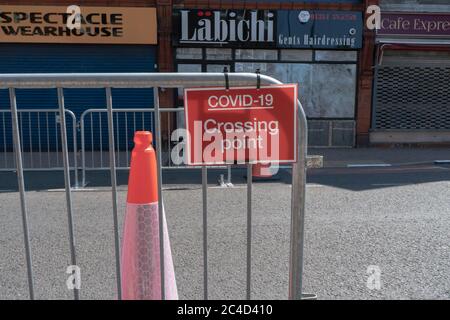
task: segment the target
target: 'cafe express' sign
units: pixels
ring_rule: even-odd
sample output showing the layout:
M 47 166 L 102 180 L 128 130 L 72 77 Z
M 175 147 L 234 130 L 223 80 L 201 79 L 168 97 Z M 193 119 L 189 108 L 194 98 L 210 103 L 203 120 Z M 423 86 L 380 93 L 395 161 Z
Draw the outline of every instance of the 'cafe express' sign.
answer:
M 0 5 L 0 42 L 67 43 L 144 44 L 157 44 L 157 21 L 155 8 L 102 7 L 77 7 L 78 11 L 64 6 L 14 6 Z M 78 21 L 80 26 L 73 27 Z
M 396 13 L 390 12 L 381 14 L 381 29 L 377 31 L 377 35 L 394 36 L 412 36 L 419 37 L 428 36 L 446 38 L 450 38 L 450 14 L 438 13 Z

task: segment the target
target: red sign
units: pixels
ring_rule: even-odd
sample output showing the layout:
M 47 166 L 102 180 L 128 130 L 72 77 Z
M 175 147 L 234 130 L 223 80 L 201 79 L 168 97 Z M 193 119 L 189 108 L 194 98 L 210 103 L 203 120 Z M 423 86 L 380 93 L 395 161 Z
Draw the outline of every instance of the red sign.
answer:
M 280 85 L 263 86 L 258 89 L 254 87 L 241 87 L 231 88 L 227 90 L 223 88 L 206 88 L 186 89 L 184 94 L 187 137 L 187 164 L 192 165 L 213 165 L 253 163 L 291 163 L 297 161 L 297 96 L 298 88 L 296 84 Z

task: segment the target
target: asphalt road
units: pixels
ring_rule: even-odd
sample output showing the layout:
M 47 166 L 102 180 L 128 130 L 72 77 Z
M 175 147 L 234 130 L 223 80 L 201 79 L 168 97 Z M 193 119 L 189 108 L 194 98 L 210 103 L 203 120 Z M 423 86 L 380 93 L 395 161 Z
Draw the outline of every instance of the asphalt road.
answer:
M 421 165 L 416 167 L 371 168 L 344 168 L 311 170 L 308 177 L 304 282 L 304 291 L 317 294 L 319 299 L 450 299 L 450 166 Z M 73 297 L 66 287 L 66 268 L 70 263 L 64 191 L 47 189 L 60 187 L 61 177 L 43 173 L 27 174 L 27 200 L 32 248 L 36 299 L 69 299 Z M 252 297 L 263 299 L 287 299 L 290 210 L 290 195 L 289 174 L 284 172 L 280 180 L 254 183 L 253 226 Z M 209 298 L 225 299 L 245 297 L 246 192 L 242 173 L 235 173 L 235 188 L 215 188 L 215 175 L 211 174 L 209 194 Z M 81 299 L 115 299 L 115 275 L 111 193 L 100 185 L 108 180 L 105 175 L 92 180 L 86 191 L 73 192 L 73 201 L 77 255 L 82 277 Z M 168 175 L 164 198 L 180 298 L 201 299 L 203 294 L 202 279 L 202 222 L 201 191 L 198 179 L 188 178 L 182 186 Z M 18 193 L 10 191 L 15 188 L 15 176 L 10 173 L 0 173 L 0 299 L 28 299 L 21 218 Z M 369 289 L 367 285 L 369 265 L 380 269 L 381 289 Z M 125 208 L 126 188 L 121 185 L 118 198 L 121 225 Z M 120 174 L 119 182 L 126 182 L 126 174 Z

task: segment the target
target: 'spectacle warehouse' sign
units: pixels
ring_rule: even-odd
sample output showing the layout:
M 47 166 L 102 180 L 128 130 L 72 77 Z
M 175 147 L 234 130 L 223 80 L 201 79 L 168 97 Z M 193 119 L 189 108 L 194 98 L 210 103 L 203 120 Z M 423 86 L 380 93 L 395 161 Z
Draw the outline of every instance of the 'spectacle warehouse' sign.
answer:
M 157 44 L 157 25 L 156 8 L 105 7 L 92 7 L 84 6 L 78 7 L 79 11 L 69 10 L 67 6 L 16 6 L 0 5 L 0 42 L 64 43 L 126 44 Z
M 276 15 L 274 11 L 266 10 L 212 10 L 192 9 L 174 10 L 174 43 L 177 45 L 198 45 L 237 46 L 262 46 L 271 47 L 275 46 L 275 37 Z
M 283 48 L 313 48 L 336 49 L 358 49 L 362 47 L 363 18 L 361 12 L 351 11 L 311 10 L 282 10 L 277 12 L 277 46 Z
M 260 88 L 250 87 L 237 87 L 226 90 L 222 88 L 208 88 L 186 89 L 184 94 L 185 104 L 185 114 L 187 137 L 187 153 L 186 157 L 188 165 L 213 165 L 253 163 L 291 163 L 297 161 L 297 96 L 298 88 L 296 84 L 265 86 Z

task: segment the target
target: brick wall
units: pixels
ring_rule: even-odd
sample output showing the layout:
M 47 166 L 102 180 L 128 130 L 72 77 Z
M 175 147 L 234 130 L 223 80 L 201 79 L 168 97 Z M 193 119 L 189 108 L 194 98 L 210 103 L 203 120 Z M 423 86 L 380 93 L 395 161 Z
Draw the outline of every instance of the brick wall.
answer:
M 364 23 L 364 38 L 363 47 L 360 52 L 359 63 L 358 92 L 357 100 L 356 119 L 356 142 L 357 146 L 367 146 L 369 143 L 369 131 L 371 122 L 372 104 L 372 90 L 374 73 L 373 69 L 375 46 L 375 31 L 367 29 Z M 365 0 L 365 4 L 364 9 L 371 5 L 378 5 L 380 0 Z M 367 20 L 367 14 L 364 19 Z
M 362 6 L 357 4 L 344 4 L 318 3 L 314 4 L 314 3 L 305 4 L 301 2 L 295 2 L 287 1 L 282 3 L 278 2 L 271 3 L 267 2 L 250 1 L 231 1 L 209 0 L 173 0 L 174 7 L 181 8 L 204 8 L 217 9 L 221 8 L 238 9 L 274 9 L 272 10 L 281 9 L 312 9 L 335 10 L 362 10 Z

